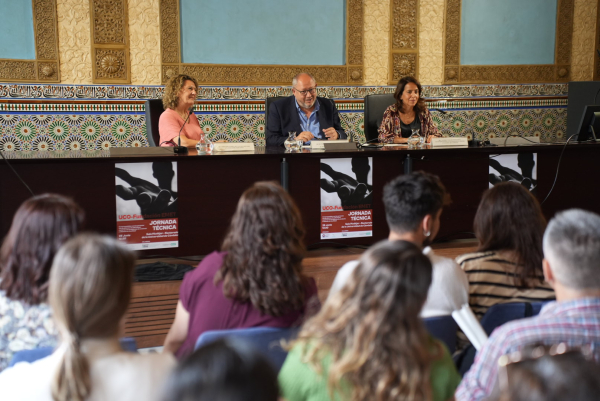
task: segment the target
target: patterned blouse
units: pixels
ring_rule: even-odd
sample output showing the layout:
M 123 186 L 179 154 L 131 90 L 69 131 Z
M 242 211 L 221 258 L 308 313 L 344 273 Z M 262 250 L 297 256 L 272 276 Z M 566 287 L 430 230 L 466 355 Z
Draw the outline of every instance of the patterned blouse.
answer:
M 378 130 L 379 134 L 379 141 L 383 143 L 393 143 L 395 137 L 402 137 L 400 114 L 395 103 L 394 105 L 389 106 L 384 113 L 382 122 Z M 424 137 L 427 143 L 429 136 L 441 137 L 442 136 L 435 125 L 432 119 L 431 114 L 426 107 L 425 110 L 418 115 L 421 126 L 421 130 L 420 135 Z
M 14 301 L 5 296 L 5 291 L 0 291 L 0 372 L 7 367 L 14 353 L 21 350 L 43 347 L 55 347 L 57 344 L 58 333 L 51 315 L 51 311 L 49 305 L 45 303 L 37 305 L 28 305 L 20 301 Z

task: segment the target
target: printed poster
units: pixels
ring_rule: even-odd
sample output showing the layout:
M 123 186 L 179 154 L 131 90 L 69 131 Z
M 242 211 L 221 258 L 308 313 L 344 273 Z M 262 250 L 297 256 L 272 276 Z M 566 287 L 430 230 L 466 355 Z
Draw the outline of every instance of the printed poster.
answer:
M 372 173 L 373 157 L 354 157 L 351 158 L 321 159 L 320 169 L 321 205 L 321 239 L 372 237 L 372 200 L 373 196 L 372 183 Z
M 165 161 L 158 161 L 154 162 L 134 163 L 115 163 L 116 204 L 117 216 L 117 238 L 126 243 L 128 248 L 134 250 L 140 250 L 178 247 L 177 182 L 177 162 Z
M 537 153 L 520 153 L 516 154 L 506 154 L 490 155 L 489 162 L 489 188 L 501 182 L 507 182 L 507 181 L 519 183 L 534 194 L 537 187 Z

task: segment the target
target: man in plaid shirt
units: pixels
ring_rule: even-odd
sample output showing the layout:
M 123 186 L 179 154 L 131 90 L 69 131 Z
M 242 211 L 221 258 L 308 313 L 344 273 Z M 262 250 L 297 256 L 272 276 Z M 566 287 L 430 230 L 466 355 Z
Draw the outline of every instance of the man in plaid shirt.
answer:
M 503 355 L 518 351 L 527 346 L 539 344 L 551 345 L 563 342 L 574 348 L 590 344 L 596 360 L 600 362 L 600 216 L 590 212 L 573 209 L 557 214 L 550 222 L 545 233 L 543 243 L 544 255 L 543 268 L 545 277 L 555 290 L 557 301 L 545 305 L 538 316 L 510 322 L 495 330 L 479 352 L 473 365 L 462 381 L 456 393 L 456 401 L 482 400 L 490 395 L 497 385 L 498 359 Z

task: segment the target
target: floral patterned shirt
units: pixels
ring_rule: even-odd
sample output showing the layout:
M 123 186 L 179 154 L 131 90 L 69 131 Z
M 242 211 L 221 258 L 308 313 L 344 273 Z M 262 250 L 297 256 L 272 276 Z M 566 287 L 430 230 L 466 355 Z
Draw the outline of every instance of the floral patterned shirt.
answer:
M 395 137 L 402 137 L 400 114 L 395 103 L 394 105 L 389 106 L 384 113 L 382 122 L 378 130 L 379 134 L 379 141 L 383 143 L 393 143 Z M 431 114 L 426 107 L 425 110 L 418 115 L 421 127 L 420 135 L 424 137 L 426 142 L 428 141 L 430 136 L 442 137 L 432 119 Z
M 14 301 L 8 298 L 4 291 L 0 291 L 0 371 L 4 370 L 8 365 L 14 353 L 21 350 L 30 349 L 41 347 L 55 347 L 57 344 L 58 333 L 51 315 L 51 311 L 49 305 L 45 303 L 37 305 L 29 305 L 20 301 Z

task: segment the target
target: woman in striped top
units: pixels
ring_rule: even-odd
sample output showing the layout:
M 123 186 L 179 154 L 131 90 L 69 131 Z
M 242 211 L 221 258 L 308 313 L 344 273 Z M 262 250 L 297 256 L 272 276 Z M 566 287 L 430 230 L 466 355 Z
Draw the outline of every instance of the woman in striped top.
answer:
M 497 303 L 546 301 L 554 299 L 554 291 L 544 279 L 542 269 L 542 239 L 546 224 L 539 203 L 531 193 L 520 184 L 508 182 L 498 184 L 484 193 L 474 220 L 474 230 L 479 243 L 477 252 L 463 255 L 456 260 L 466 273 L 469 281 L 469 304 L 479 320 L 490 307 Z

